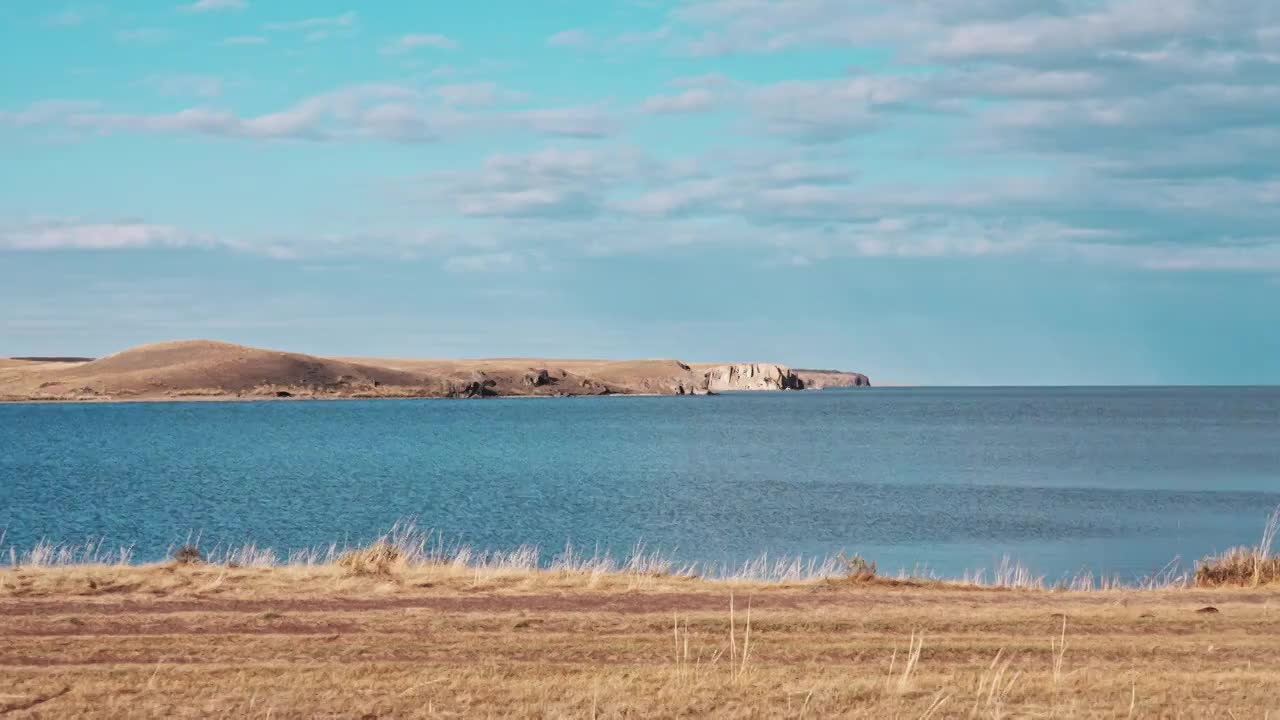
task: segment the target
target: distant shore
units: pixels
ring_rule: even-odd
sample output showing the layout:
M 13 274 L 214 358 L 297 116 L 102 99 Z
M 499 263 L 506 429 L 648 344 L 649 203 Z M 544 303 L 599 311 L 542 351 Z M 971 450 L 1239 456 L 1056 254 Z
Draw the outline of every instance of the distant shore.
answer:
M 523 358 L 460 360 L 324 357 L 247 347 L 214 341 L 198 340 L 145 345 L 99 359 L 37 357 L 0 359 L 0 402 L 155 401 L 225 401 L 319 399 L 369 399 L 703 395 L 740 391 L 774 391 L 870 386 L 869 378 L 859 373 L 827 370 L 795 370 L 778 363 L 686 363 L 676 360 L 567 360 Z

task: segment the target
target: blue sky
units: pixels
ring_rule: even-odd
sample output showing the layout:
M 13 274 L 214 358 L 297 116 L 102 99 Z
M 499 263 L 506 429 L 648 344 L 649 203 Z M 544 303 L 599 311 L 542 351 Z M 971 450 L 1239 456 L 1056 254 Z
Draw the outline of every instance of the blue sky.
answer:
M 711 0 L 587 2 L 378 3 L 266 0 L 71 2 L 16 0 L 0 7 L 0 354 L 102 354 L 149 341 L 200 336 L 315 353 L 432 356 L 534 355 L 759 360 L 867 371 L 875 381 L 934 384 L 1280 383 L 1280 6 L 1269 0 Z

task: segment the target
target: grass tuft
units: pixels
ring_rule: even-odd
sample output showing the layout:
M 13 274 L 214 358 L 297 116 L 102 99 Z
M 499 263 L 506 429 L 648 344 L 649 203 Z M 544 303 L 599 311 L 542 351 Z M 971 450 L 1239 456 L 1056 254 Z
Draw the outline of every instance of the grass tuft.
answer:
M 199 549 L 193 545 L 188 544 L 178 547 L 173 553 L 173 558 L 176 563 L 185 565 L 202 563 L 204 559 Z
M 1204 559 L 1198 563 L 1194 577 L 1195 586 L 1211 588 L 1228 586 L 1257 587 L 1280 581 L 1280 556 L 1273 555 L 1272 550 L 1280 525 L 1280 507 L 1277 507 L 1268 518 L 1259 544 L 1254 547 L 1238 547 Z
M 397 566 L 402 563 L 403 556 L 400 549 L 386 542 L 378 542 L 366 548 L 348 551 L 338 558 L 337 564 L 356 575 L 367 576 L 389 576 Z
M 46 568 L 68 566 L 94 566 L 129 565 L 133 558 L 133 547 L 107 548 L 103 540 L 88 540 L 82 544 L 68 543 L 56 543 L 42 539 L 29 550 L 20 551 L 14 546 L 9 546 L 7 558 L 10 567 Z
M 876 564 L 873 560 L 869 562 L 860 555 L 856 554 L 850 557 L 841 554 L 836 557 L 844 567 L 846 579 L 855 582 L 868 582 L 876 579 L 877 571 Z

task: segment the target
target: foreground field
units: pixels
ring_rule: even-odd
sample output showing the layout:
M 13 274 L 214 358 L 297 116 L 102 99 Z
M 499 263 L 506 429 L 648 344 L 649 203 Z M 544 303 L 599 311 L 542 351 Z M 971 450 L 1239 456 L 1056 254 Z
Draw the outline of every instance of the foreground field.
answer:
M 1183 717 L 1280 718 L 1280 594 L 1270 590 L 1100 590 L 1088 592 L 969 588 L 947 584 L 843 579 L 785 583 L 730 582 L 624 573 L 486 572 L 451 566 L 389 569 L 360 564 L 257 568 L 170 563 L 142 567 L 86 566 L 0 569 L 0 714 L 9 717 L 867 717 Z

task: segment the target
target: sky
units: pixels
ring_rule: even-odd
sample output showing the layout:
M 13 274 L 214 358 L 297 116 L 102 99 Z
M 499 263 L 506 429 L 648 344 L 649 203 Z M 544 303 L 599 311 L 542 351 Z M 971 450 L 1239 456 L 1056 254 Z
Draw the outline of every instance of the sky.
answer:
M 318 354 L 436 357 L 531 356 L 757 361 L 862 371 L 875 381 L 910 384 L 1279 384 L 1280 372 L 1280 4 L 1270 0 L 588 0 L 365 3 L 336 0 L 131 0 L 124 2 L 5 0 L 0 14 L 0 355 L 102 355 L 146 342 L 201 337 Z

